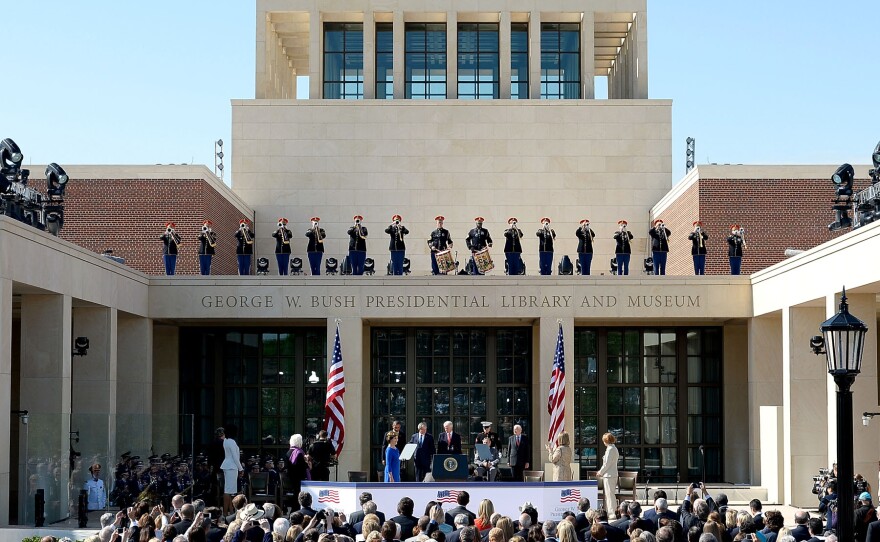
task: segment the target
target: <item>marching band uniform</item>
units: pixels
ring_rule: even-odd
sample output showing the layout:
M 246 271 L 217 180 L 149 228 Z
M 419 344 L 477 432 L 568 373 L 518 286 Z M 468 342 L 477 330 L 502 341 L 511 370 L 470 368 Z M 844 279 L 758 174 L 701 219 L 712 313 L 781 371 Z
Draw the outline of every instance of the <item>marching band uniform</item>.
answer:
M 553 245 L 553 241 L 556 236 L 555 231 L 550 228 L 550 219 L 544 216 L 541 220 L 543 227 L 535 233 L 539 239 L 539 263 L 541 275 L 552 275 L 553 254 L 554 250 Z
M 213 223 L 209 220 L 205 220 L 202 226 L 202 230 L 198 238 L 200 244 L 199 249 L 199 262 L 201 275 L 210 275 L 212 259 L 215 252 L 216 240 L 216 236 L 211 227 Z
M 106 506 L 106 493 L 104 483 L 100 476 L 101 465 L 95 464 L 89 467 L 89 471 L 93 476 L 84 483 L 83 490 L 88 492 L 88 502 L 87 507 L 88 511 L 103 510 Z
M 740 275 L 743 252 L 745 244 L 740 227 L 737 223 L 731 226 L 731 235 L 727 237 L 728 247 L 728 253 L 731 275 Z
M 484 221 L 484 217 L 475 217 L 475 227 L 470 230 L 466 239 L 466 244 L 472 253 L 471 261 L 472 267 L 471 275 L 483 275 L 484 273 L 480 272 L 475 261 L 474 254 L 479 251 L 492 246 L 493 242 L 489 231 L 481 227 Z
M 249 227 L 249 222 L 246 218 L 239 221 L 239 229 L 235 234 L 237 241 L 237 247 L 236 251 L 238 262 L 238 267 L 239 275 L 250 275 L 251 262 L 254 246 L 253 248 L 254 239 Z
M 271 234 L 276 241 L 275 253 L 279 270 L 279 275 L 283 276 L 288 275 L 291 250 L 290 240 L 292 233 L 287 227 L 288 219 L 283 217 L 278 219 L 278 229 Z
M 160 236 L 160 240 L 164 243 L 164 262 L 166 275 L 172 276 L 175 275 L 176 261 L 181 238 L 176 232 L 176 224 L 172 222 L 166 222 L 166 231 Z
M 366 238 L 368 235 L 367 229 L 360 225 L 363 218 L 361 215 L 355 215 L 353 218 L 355 224 L 347 230 L 350 237 L 349 248 L 349 258 L 352 268 L 352 275 L 363 275 L 366 256 Z
M 694 267 L 694 271 L 695 275 L 705 275 L 705 263 L 707 250 L 705 241 L 709 238 L 708 234 L 702 229 L 702 221 L 695 221 L 693 224 L 695 228 L 693 232 L 689 234 L 688 239 L 692 241 L 692 252 Z
M 435 276 L 440 274 L 436 259 L 436 253 L 444 251 L 452 247 L 453 243 L 449 231 L 443 228 L 445 217 L 439 214 L 435 219 L 437 223 L 437 228 L 431 234 L 427 242 L 431 252 L 431 258 L 432 272 Z
M 504 251 L 508 265 L 508 275 L 518 275 L 523 274 L 522 261 L 521 255 L 522 251 L 521 239 L 523 235 L 522 231 L 517 228 L 517 217 L 510 217 L 508 220 L 509 228 L 503 232 L 506 239 Z
M 665 226 L 661 218 L 654 221 L 654 227 L 649 230 L 649 234 L 652 239 L 653 270 L 655 275 L 665 275 L 667 257 L 669 252 L 668 237 L 671 233 Z
M 315 276 L 320 275 L 320 269 L 324 251 L 325 251 L 323 241 L 326 236 L 324 229 L 319 227 L 320 217 L 312 217 L 311 220 L 312 227 L 304 234 L 308 239 L 307 251 L 311 270 L 311 274 Z
M 405 243 L 403 237 L 409 233 L 409 230 L 401 224 L 402 217 L 398 214 L 392 216 L 392 223 L 386 228 L 385 232 L 390 235 L 390 243 L 389 248 L 391 256 L 391 275 L 403 275 L 403 263 L 405 255 Z
M 576 230 L 576 235 L 579 241 L 577 250 L 581 268 L 581 275 L 590 275 L 591 263 L 593 255 L 593 241 L 595 237 L 595 233 L 590 229 L 590 222 L 587 218 L 580 221 L 581 227 Z
M 623 220 L 618 220 L 619 230 L 614 233 L 613 237 L 616 242 L 615 252 L 617 267 L 617 275 L 628 275 L 629 271 L 629 266 L 631 255 L 631 241 L 633 237 L 632 233 L 626 230 L 627 221 Z

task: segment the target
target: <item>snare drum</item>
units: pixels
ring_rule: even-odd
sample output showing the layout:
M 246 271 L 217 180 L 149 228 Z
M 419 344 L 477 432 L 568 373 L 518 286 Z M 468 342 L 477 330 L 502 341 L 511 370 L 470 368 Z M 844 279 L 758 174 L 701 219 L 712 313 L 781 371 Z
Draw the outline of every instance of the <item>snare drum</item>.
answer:
M 435 253 L 435 259 L 437 264 L 438 270 L 442 273 L 447 273 L 455 270 L 455 262 L 450 250 L 446 250 Z
M 478 269 L 481 273 L 485 273 L 494 269 L 494 264 L 489 253 L 488 247 L 478 251 L 473 254 L 474 261 Z

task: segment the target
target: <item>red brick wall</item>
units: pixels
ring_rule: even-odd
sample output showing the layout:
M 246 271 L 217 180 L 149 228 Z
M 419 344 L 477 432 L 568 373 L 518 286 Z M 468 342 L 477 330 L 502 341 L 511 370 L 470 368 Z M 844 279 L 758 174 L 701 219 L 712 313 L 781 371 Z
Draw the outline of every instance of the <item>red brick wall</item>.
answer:
M 670 253 L 667 260 L 667 275 L 693 275 L 693 263 L 690 253 L 691 244 L 687 237 L 693 228 L 693 222 L 699 218 L 699 186 L 695 183 L 689 187 L 661 214 L 650 219 L 662 218 L 668 228 L 672 233 L 670 239 Z M 713 231 L 708 231 L 709 235 L 713 237 Z
M 182 239 L 176 270 L 177 274 L 198 274 L 198 236 L 204 218 L 211 220 L 218 235 L 217 253 L 213 259 L 212 274 L 219 275 L 237 274 L 234 233 L 241 218 L 253 219 L 243 215 L 206 181 L 199 179 L 71 179 L 67 186 L 65 201 L 65 221 L 59 237 L 98 253 L 111 248 L 114 256 L 124 257 L 128 266 L 151 275 L 164 275 L 163 244 L 158 237 L 164 233 L 166 221 L 175 222 Z M 43 191 L 45 187 L 35 184 L 36 189 Z

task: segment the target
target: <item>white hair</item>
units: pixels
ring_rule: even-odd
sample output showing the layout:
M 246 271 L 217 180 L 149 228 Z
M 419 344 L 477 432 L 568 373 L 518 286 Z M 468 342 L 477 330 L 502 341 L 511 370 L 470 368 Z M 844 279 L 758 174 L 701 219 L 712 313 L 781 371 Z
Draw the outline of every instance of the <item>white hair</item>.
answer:
M 296 447 L 301 448 L 303 444 L 303 438 L 301 434 L 293 434 L 290 438 L 290 446 L 292 447 Z
M 290 523 L 288 519 L 282 517 L 277 519 L 276 519 L 273 525 L 273 532 L 281 535 L 285 536 L 290 527 Z
M 115 525 L 109 525 L 102 528 L 99 533 L 99 536 L 102 542 L 109 542 L 112 536 L 115 531 Z
M 114 523 L 115 517 L 112 513 L 104 513 L 100 518 L 100 524 L 102 528 L 104 528 Z

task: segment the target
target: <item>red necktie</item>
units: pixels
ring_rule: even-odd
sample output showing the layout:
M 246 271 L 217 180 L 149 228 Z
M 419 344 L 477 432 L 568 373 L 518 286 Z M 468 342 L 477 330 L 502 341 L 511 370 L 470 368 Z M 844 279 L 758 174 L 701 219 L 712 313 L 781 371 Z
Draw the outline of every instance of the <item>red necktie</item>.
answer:
M 518 447 L 520 444 L 520 438 L 518 435 L 516 438 L 516 446 Z

